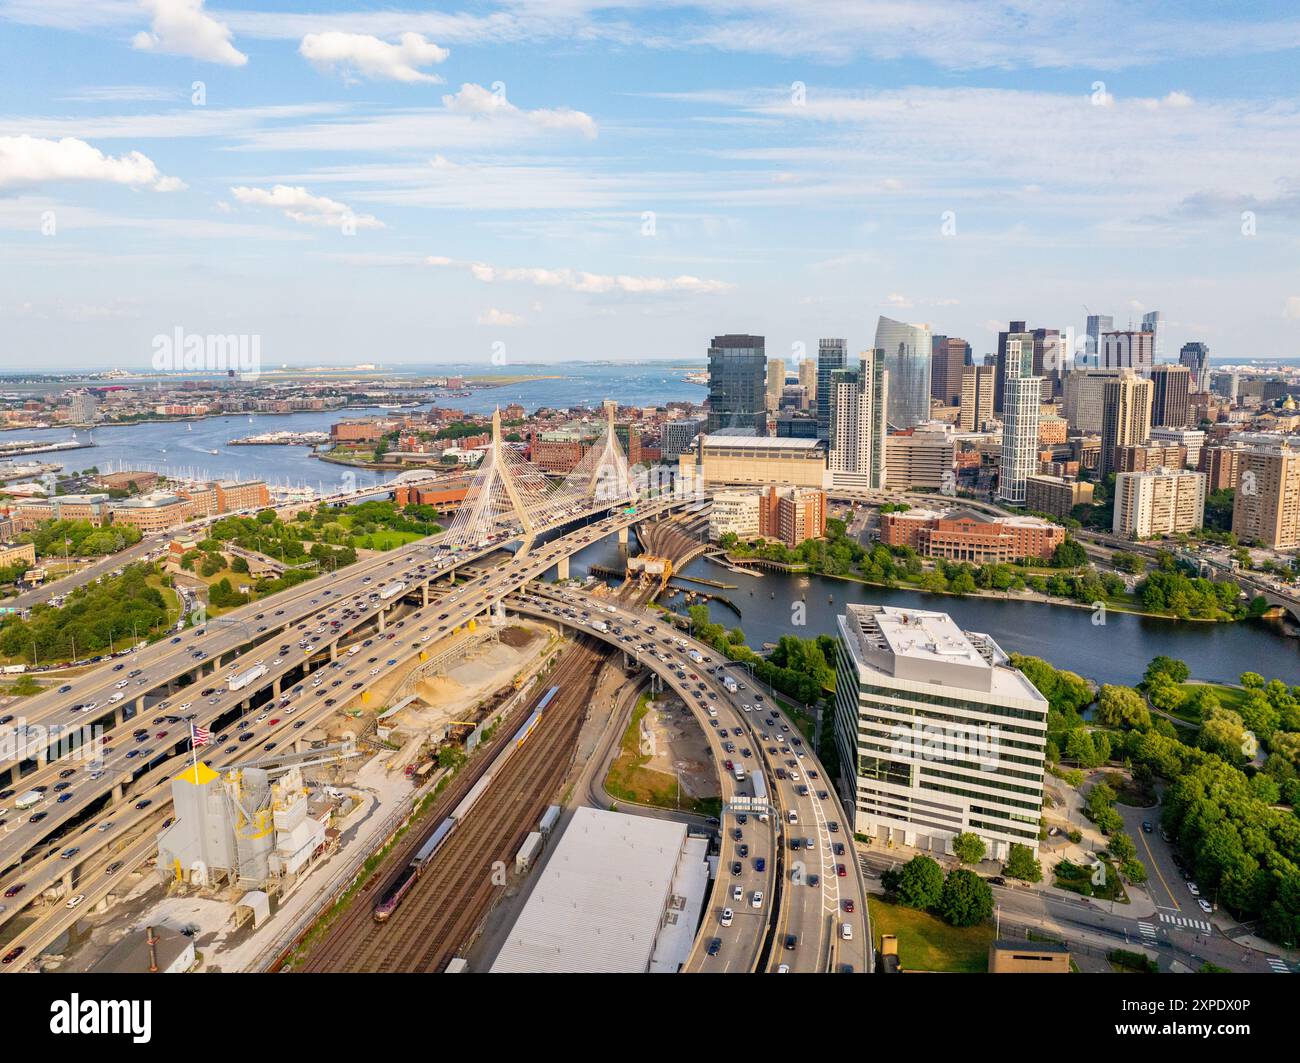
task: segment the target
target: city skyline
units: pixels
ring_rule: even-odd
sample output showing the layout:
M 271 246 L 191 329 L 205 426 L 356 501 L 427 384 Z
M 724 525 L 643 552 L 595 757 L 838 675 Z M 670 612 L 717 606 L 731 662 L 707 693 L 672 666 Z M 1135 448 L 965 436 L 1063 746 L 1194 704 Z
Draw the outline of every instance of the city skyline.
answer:
M 0 368 L 145 366 L 153 337 L 181 326 L 194 333 L 259 335 L 268 365 L 701 358 L 704 338 L 729 327 L 767 336 L 769 358 L 814 350 L 818 336 L 860 334 L 849 350 L 869 348 L 871 322 L 883 315 L 968 339 L 978 361 L 1010 320 L 1083 333 L 1088 314 L 1109 314 L 1122 330 L 1159 306 L 1166 361 L 1191 340 L 1230 360 L 1295 357 L 1300 288 L 1290 264 L 1292 176 L 1300 165 L 1288 61 L 1300 22 L 1284 12 L 1166 15 L 1151 7 L 1073 17 L 1044 6 L 978 15 L 923 3 L 891 15 L 870 6 L 810 13 L 794 5 L 599 6 L 514 4 L 472 9 L 365 11 L 330 3 L 309 14 L 216 8 L 176 1 L 0 4 L 6 113 L 0 120 L 0 241 L 4 244 L 7 330 Z M 1193 59 L 1249 57 L 1248 88 L 1217 66 Z M 1038 256 L 1041 267 L 1010 278 L 1007 254 Z M 1099 49 L 1096 24 L 1120 31 Z M 1244 135 L 1257 151 L 1230 149 Z

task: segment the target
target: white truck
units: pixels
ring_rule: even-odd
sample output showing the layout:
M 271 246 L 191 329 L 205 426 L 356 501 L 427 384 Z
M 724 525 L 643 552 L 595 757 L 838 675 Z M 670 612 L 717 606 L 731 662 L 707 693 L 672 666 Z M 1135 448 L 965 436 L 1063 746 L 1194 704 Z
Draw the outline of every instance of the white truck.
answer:
M 30 790 L 20 795 L 15 802 L 15 807 L 20 810 L 26 809 L 40 803 L 43 799 L 43 794 L 35 790 Z
M 728 675 L 724 675 L 722 681 L 724 686 L 730 694 L 735 694 L 738 690 L 738 685 L 734 679 Z
M 692 650 L 688 654 L 689 659 L 690 659 L 697 664 L 703 664 L 703 657 L 698 651 Z
M 259 663 L 228 679 L 228 689 L 232 691 L 241 689 L 268 672 L 265 664 Z
M 407 585 L 403 582 L 390 583 L 380 591 L 380 597 L 383 601 L 389 599 L 402 592 Z
M 608 625 L 602 620 L 592 620 L 590 626 L 595 630 L 603 633 L 608 631 Z
M 358 643 L 352 646 L 348 651 L 348 656 L 354 656 L 359 652 L 361 648 L 361 644 Z

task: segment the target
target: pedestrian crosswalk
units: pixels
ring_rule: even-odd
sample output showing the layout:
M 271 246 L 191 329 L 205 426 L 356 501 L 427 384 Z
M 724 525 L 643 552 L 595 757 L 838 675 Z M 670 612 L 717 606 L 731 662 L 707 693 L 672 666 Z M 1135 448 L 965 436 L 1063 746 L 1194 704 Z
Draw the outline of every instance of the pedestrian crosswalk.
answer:
M 1153 946 L 1157 944 L 1157 934 L 1156 929 L 1153 924 L 1143 921 L 1138 921 L 1138 928 L 1144 942 Z
M 1271 969 L 1276 973 L 1291 973 L 1290 969 L 1284 961 L 1277 957 L 1268 957 L 1267 961 Z
M 1189 918 L 1182 916 L 1175 916 L 1161 911 L 1160 916 L 1161 921 L 1183 928 L 1208 933 L 1212 932 L 1212 926 L 1208 921 Z

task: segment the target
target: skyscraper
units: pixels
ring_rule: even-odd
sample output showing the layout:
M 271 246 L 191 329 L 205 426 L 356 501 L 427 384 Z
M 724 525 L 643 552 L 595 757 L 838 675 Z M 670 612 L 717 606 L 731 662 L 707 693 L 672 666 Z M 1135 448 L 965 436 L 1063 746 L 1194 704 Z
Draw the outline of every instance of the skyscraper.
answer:
M 960 431 L 967 432 L 982 430 L 985 424 L 993 418 L 993 399 L 995 366 L 968 366 L 963 370 L 961 382 L 961 394 L 958 426 Z
M 765 337 L 748 335 L 722 335 L 713 338 L 709 351 L 709 413 L 707 429 L 710 433 L 728 427 L 756 428 L 765 423 L 766 385 Z
M 1033 374 L 1034 340 L 1023 333 L 1012 333 L 1005 344 L 1005 366 L 1003 426 L 998 496 L 1003 502 L 1014 505 L 1024 505 L 1027 478 L 1038 472 L 1038 440 L 1043 378 Z
M 1033 335 L 1025 329 L 1025 321 L 1011 321 L 1008 330 L 999 333 L 994 396 L 994 413 L 1002 413 L 1006 381 L 1010 375 L 1025 376 L 1033 374 L 1032 358 L 1034 343 Z M 1014 374 L 1009 374 L 1008 369 L 1009 347 L 1014 344 L 1019 357 L 1027 359 Z
M 845 368 L 847 359 L 847 340 L 842 338 L 828 338 L 819 340 L 819 345 L 816 376 L 816 403 L 818 422 L 818 438 L 829 441 L 831 437 L 831 422 L 832 396 L 830 383 L 832 372 Z
M 1141 331 L 1148 333 L 1152 336 L 1152 342 L 1153 362 L 1158 359 L 1162 351 L 1163 332 L 1162 327 L 1162 314 L 1158 311 L 1151 311 L 1143 315 L 1141 327 Z
M 888 374 L 888 425 L 894 429 L 909 428 L 929 419 L 930 387 L 932 353 L 931 334 L 928 326 L 907 324 L 881 316 L 878 320 L 874 347 L 884 352 L 884 366 Z
M 1098 479 L 1104 479 L 1107 474 L 1119 470 L 1118 453 L 1119 447 L 1139 445 L 1146 442 L 1151 428 L 1152 384 L 1130 369 L 1122 369 L 1112 378 L 1106 379 L 1103 392 L 1101 446 L 1098 465 Z
M 767 363 L 766 392 L 766 408 L 771 411 L 779 409 L 785 382 L 785 365 L 783 360 L 779 358 L 768 358 Z
M 1103 332 L 1101 339 L 1101 368 L 1130 368 L 1144 376 L 1148 375 L 1154 362 L 1156 332 L 1145 331 L 1121 331 Z
M 1158 364 L 1151 369 L 1153 392 L 1152 426 L 1182 428 L 1188 426 L 1190 413 L 1191 371 L 1184 365 Z
M 1114 327 L 1113 315 L 1088 315 L 1086 325 L 1087 343 L 1086 347 L 1087 365 L 1095 368 L 1100 366 L 1101 338 L 1102 333 L 1112 331 Z
M 1205 343 L 1193 341 L 1184 344 L 1180 351 L 1179 360 L 1180 364 L 1188 367 L 1192 375 L 1192 390 L 1198 392 L 1208 391 L 1210 385 L 1209 348 Z
M 962 375 L 964 368 L 970 364 L 971 352 L 970 344 L 960 338 L 944 336 L 933 336 L 932 342 L 931 397 L 948 406 L 958 405 L 961 397 Z
M 863 351 L 858 367 L 837 370 L 831 375 L 832 425 L 828 462 L 834 485 L 876 490 L 884 488 L 886 413 L 889 388 L 883 353 L 877 350 Z

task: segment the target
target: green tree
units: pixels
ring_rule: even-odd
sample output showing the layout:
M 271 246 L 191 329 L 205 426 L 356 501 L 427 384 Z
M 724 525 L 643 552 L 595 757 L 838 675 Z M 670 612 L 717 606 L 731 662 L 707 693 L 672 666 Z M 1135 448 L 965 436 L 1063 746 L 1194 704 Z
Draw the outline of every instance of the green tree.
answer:
M 985 858 L 986 848 L 984 841 L 976 834 L 968 831 L 958 835 L 954 841 L 954 852 L 962 863 L 971 864 L 977 864 Z
M 906 906 L 922 910 L 929 910 L 938 904 L 944 888 L 944 874 L 939 864 L 933 858 L 918 855 L 909 860 L 899 871 L 895 891 L 898 901 Z
M 1129 727 L 1145 730 L 1151 726 L 1150 713 L 1140 694 L 1131 688 L 1117 685 L 1103 685 L 1099 694 L 1096 715 L 1097 722 L 1114 727 Z
M 1007 861 L 1004 866 L 1004 875 L 1030 882 L 1037 882 L 1042 880 L 1042 868 L 1040 863 L 1035 857 L 1032 849 L 1025 845 L 1019 844 L 1012 844 Z
M 943 884 L 936 912 L 950 925 L 958 927 L 974 926 L 989 919 L 993 911 L 993 900 L 991 888 L 984 879 L 970 870 L 958 869 L 949 873 Z

